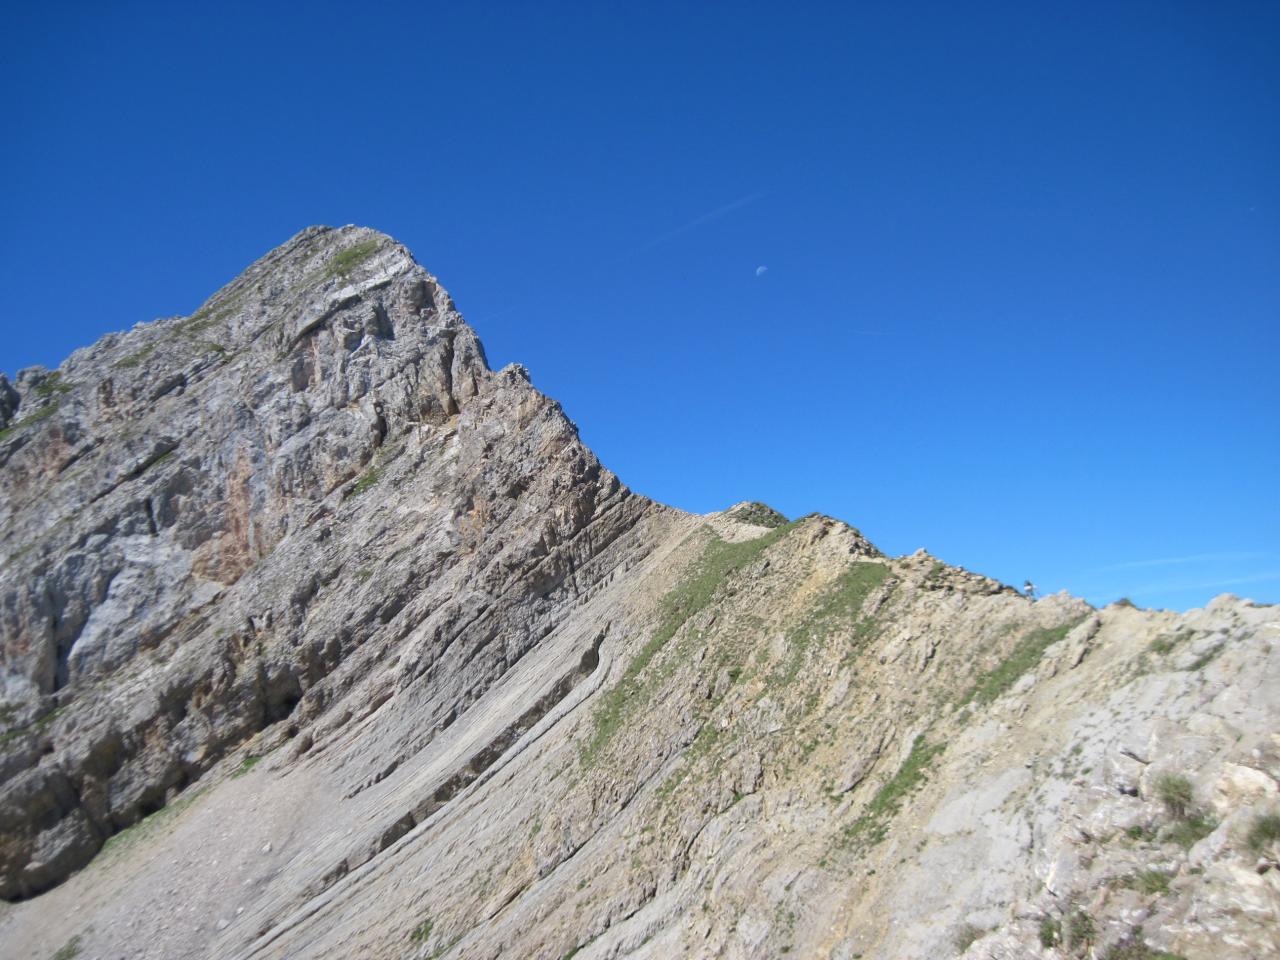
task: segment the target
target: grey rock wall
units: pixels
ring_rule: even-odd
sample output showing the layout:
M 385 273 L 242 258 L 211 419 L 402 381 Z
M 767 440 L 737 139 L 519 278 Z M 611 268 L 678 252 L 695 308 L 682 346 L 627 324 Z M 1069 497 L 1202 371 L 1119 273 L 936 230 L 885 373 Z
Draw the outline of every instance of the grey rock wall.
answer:
M 73 354 L 57 371 L 27 370 L 18 375 L 10 426 L 0 444 L 0 535 L 7 557 L 0 579 L 0 693 L 6 730 L 0 796 L 0 897 L 30 897 L 85 863 L 110 836 L 156 810 L 246 738 L 289 717 L 296 734 L 342 689 L 365 684 L 379 664 L 411 647 L 414 672 L 434 675 L 420 721 L 428 726 L 462 710 L 536 642 L 563 606 L 607 573 L 593 560 L 654 507 L 626 490 L 584 447 L 558 406 L 535 391 L 521 367 L 490 372 L 480 343 L 437 282 L 391 239 L 370 230 L 311 228 L 266 256 L 190 316 L 143 324 Z

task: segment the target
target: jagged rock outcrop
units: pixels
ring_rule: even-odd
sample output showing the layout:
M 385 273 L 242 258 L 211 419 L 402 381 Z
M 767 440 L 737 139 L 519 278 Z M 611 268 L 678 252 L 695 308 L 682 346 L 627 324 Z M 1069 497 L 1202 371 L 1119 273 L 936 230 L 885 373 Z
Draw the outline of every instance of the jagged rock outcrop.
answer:
M 146 323 L 76 353 L 56 371 L 30 369 L 0 383 L 0 643 L 3 721 L 0 806 L 0 936 L 14 956 L 47 957 L 62 948 L 102 957 L 949 957 L 1266 957 L 1280 955 L 1280 615 L 1230 597 L 1182 617 L 1053 596 L 1038 601 L 925 554 L 889 559 L 849 526 L 817 515 L 792 522 L 759 503 L 696 518 L 633 495 L 583 447 L 572 424 L 517 365 L 495 372 L 440 285 L 391 239 L 370 230 L 311 228 L 266 256 L 190 317 Z

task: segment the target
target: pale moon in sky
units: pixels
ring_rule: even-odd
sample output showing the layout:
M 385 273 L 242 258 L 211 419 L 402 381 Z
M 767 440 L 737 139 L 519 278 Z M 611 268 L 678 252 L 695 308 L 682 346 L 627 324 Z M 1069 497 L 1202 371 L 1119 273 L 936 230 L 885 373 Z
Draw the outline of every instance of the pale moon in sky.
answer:
M 767 266 L 761 265 L 756 268 L 755 273 L 756 277 L 760 277 L 764 275 L 768 270 Z

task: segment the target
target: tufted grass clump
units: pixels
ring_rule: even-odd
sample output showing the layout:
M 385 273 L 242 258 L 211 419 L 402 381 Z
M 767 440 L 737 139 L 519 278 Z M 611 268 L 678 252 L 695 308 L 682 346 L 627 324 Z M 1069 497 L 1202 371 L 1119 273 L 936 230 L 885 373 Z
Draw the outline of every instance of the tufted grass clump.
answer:
M 1135 879 L 1135 889 L 1145 895 L 1163 895 L 1168 893 L 1170 889 L 1170 878 L 1168 874 L 1158 870 L 1149 869 L 1139 872 Z
M 52 955 L 51 960 L 73 960 L 80 954 L 81 948 L 81 937 L 77 933 Z
M 1075 951 L 1084 951 L 1094 943 L 1097 933 L 1095 921 L 1087 912 L 1078 908 L 1073 908 L 1067 917 L 1064 929 L 1066 944 L 1069 949 Z
M 1040 944 L 1046 948 L 1052 948 L 1062 940 L 1062 924 L 1058 919 L 1046 916 L 1040 920 L 1038 935 Z
M 1167 829 L 1162 836 L 1166 840 L 1170 841 L 1187 850 L 1214 831 L 1219 826 L 1215 819 L 1205 814 L 1198 812 L 1193 812 L 1184 819 Z
M 1155 793 L 1157 798 L 1164 806 L 1170 816 L 1177 820 L 1184 820 L 1191 814 L 1194 798 L 1192 784 L 1186 776 L 1179 774 L 1164 774 L 1155 783 Z
M 1170 875 L 1162 871 L 1153 869 L 1148 869 L 1126 875 L 1112 882 L 1116 886 L 1136 891 L 1147 896 L 1163 895 L 1168 893 L 1170 888 Z
M 1271 813 L 1260 815 L 1256 818 L 1251 826 L 1246 839 L 1249 849 L 1256 854 L 1261 854 L 1269 847 L 1275 847 L 1280 841 L 1280 814 Z
M 1214 818 L 1197 808 L 1194 802 L 1194 790 L 1190 779 L 1182 774 L 1164 774 L 1154 784 L 1154 796 L 1163 806 L 1174 823 L 1162 832 L 1161 839 L 1172 842 L 1185 849 L 1189 849 L 1219 826 Z

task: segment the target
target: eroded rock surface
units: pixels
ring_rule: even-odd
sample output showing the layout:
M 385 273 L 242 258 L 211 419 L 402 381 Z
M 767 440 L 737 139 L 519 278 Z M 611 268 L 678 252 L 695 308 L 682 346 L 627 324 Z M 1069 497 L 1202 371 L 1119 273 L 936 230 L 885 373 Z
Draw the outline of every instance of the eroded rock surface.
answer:
M 1003 585 L 921 554 L 889 559 L 846 524 L 816 515 L 792 523 L 759 503 L 694 517 L 633 495 L 583 447 L 572 424 L 517 365 L 495 372 L 440 285 L 389 237 L 352 227 L 309 229 L 262 259 L 192 316 L 143 324 L 75 353 L 56 372 L 32 368 L 0 382 L 0 644 L 4 741 L 0 789 L 0 939 L 13 956 L 188 957 L 1009 957 L 1280 957 L 1280 613 L 1228 596 L 1183 617 L 1116 605 L 1099 611 L 1063 594 L 1032 602 Z

